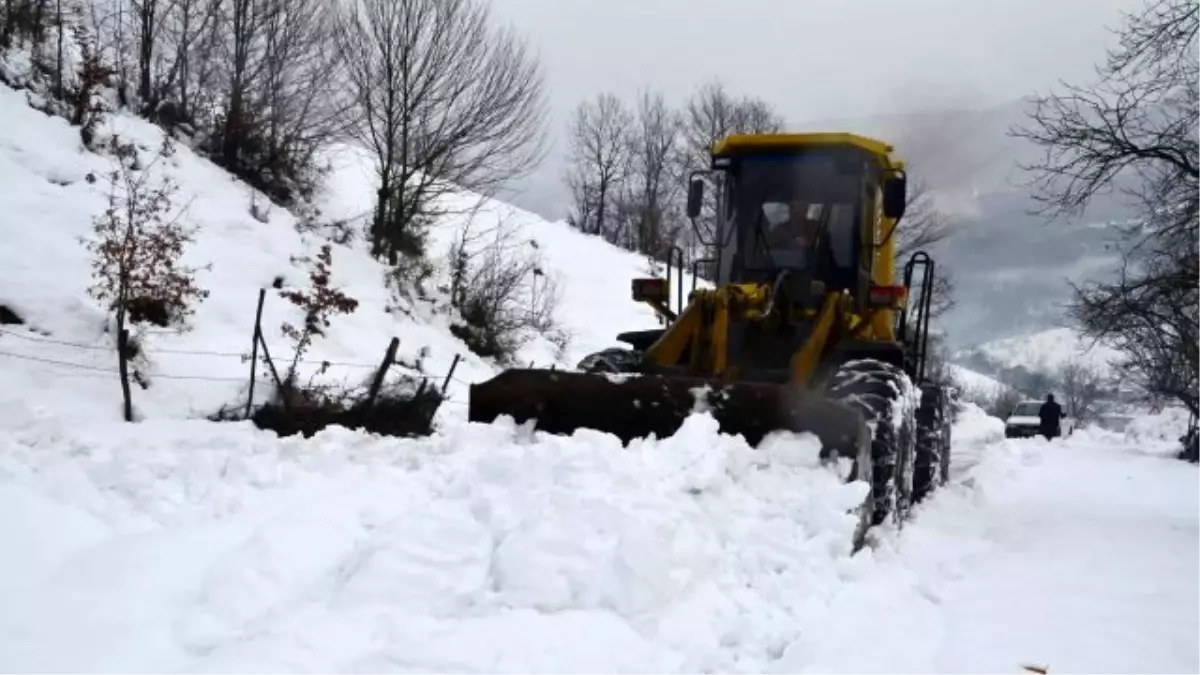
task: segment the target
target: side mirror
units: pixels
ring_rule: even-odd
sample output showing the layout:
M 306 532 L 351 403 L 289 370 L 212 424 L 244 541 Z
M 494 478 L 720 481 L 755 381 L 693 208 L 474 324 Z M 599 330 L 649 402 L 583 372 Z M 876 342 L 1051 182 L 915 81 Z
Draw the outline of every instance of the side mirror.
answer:
M 887 178 L 883 187 L 883 208 L 884 216 L 890 219 L 899 219 L 905 212 L 907 196 L 906 174 L 900 173 Z
M 704 191 L 704 181 L 698 177 L 693 177 L 689 185 L 687 204 L 687 214 L 689 218 L 694 219 L 699 217 L 703 203 Z

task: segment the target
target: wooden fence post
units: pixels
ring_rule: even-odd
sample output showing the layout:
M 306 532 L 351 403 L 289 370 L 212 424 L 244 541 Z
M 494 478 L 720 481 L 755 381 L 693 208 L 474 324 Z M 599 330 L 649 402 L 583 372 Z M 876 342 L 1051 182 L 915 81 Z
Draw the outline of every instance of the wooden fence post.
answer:
M 369 391 L 367 405 L 369 407 L 373 407 L 376 398 L 380 390 L 387 371 L 394 362 L 395 355 L 400 341 L 397 337 L 393 337 L 389 344 L 383 360 L 376 372 Z
M 261 337 L 261 320 L 266 290 L 260 288 L 257 305 L 252 344 L 250 376 L 248 398 L 246 406 L 245 416 L 248 420 L 251 415 L 254 393 L 256 377 L 257 357 L 258 347 Z
M 454 372 L 461 359 L 461 355 L 457 353 L 445 377 L 441 390 L 444 398 L 444 395 L 452 378 Z
M 280 392 L 280 397 L 283 407 L 286 413 L 290 408 L 289 393 L 286 391 L 275 367 L 264 338 L 260 331 L 258 338 L 259 343 L 263 349 L 264 357 L 274 380 Z

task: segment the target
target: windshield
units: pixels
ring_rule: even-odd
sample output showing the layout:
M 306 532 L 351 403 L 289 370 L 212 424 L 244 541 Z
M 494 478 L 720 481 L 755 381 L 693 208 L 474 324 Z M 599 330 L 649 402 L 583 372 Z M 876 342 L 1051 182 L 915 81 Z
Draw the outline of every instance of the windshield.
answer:
M 853 266 L 855 232 L 862 175 L 829 155 L 813 155 L 746 158 L 739 163 L 732 213 L 740 239 L 739 248 L 744 251 L 743 264 L 744 269 L 804 269 L 812 267 L 817 243 L 827 245 L 837 266 Z
M 1031 401 L 1019 403 L 1012 412 L 1013 416 L 1038 416 L 1041 405 L 1041 402 Z

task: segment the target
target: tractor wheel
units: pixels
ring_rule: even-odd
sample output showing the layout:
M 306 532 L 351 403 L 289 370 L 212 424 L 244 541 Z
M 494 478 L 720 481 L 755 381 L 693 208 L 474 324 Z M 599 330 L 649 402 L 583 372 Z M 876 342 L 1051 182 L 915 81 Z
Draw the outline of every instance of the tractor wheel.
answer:
M 914 501 L 920 501 L 933 492 L 947 481 L 948 476 L 950 445 L 950 428 L 946 394 L 944 389 L 936 385 L 926 385 L 921 388 L 921 400 L 915 416 L 917 428 L 913 493 Z
M 871 525 L 879 525 L 890 517 L 899 526 L 907 516 L 913 493 L 915 434 L 915 413 L 919 396 L 907 375 L 900 369 L 887 363 L 871 359 L 847 361 L 834 373 L 829 389 L 830 397 L 860 411 L 872 429 L 871 454 L 871 468 L 873 504 Z
M 623 348 L 615 347 L 602 350 L 584 357 L 577 365 L 578 370 L 588 373 L 636 373 L 641 371 L 642 352 Z

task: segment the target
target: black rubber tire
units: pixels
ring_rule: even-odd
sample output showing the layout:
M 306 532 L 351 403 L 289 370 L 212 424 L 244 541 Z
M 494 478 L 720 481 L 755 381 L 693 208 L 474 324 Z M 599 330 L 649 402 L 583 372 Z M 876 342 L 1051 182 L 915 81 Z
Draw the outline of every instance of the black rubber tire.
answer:
M 900 369 L 887 363 L 871 359 L 848 361 L 839 367 L 830 381 L 829 394 L 831 398 L 860 411 L 873 428 L 871 444 L 873 511 L 870 524 L 879 525 L 889 518 L 898 525 L 906 519 L 912 499 L 915 440 L 915 414 L 918 396 L 908 376 Z M 899 406 L 899 426 L 895 422 L 894 411 Z
M 914 502 L 919 502 L 932 493 L 947 481 L 950 449 L 950 426 L 948 410 L 948 398 L 945 390 L 937 385 L 930 384 L 921 387 L 921 401 L 915 415 L 916 423 L 916 439 L 913 493 Z
M 584 357 L 577 365 L 578 370 L 588 373 L 636 373 L 641 371 L 642 352 L 624 348 L 615 347 L 602 350 Z

